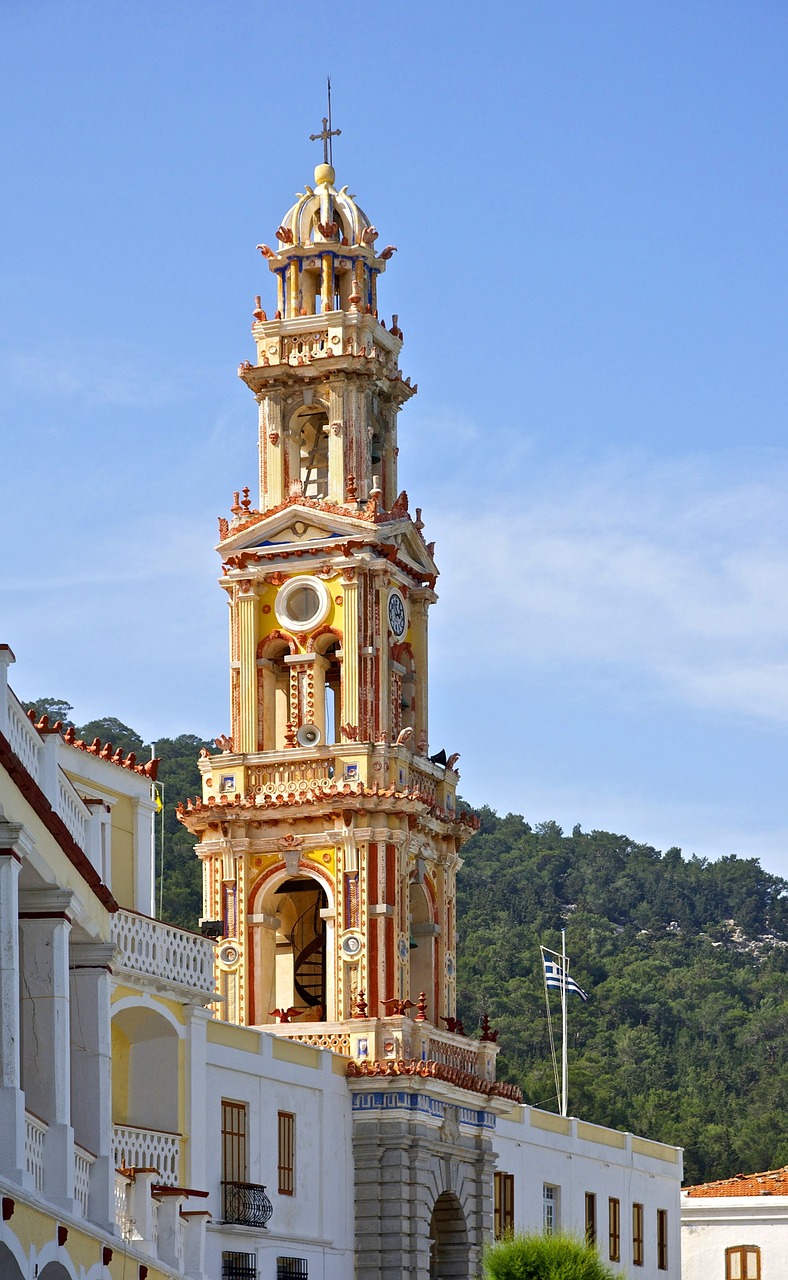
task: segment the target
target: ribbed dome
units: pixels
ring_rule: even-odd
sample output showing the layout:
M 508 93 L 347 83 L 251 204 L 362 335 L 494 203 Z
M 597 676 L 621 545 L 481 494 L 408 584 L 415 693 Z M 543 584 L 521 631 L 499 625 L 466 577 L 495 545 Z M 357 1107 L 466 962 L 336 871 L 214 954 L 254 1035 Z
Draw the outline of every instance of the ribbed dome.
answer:
M 292 233 L 292 241 L 279 237 L 280 247 L 290 243 L 300 245 L 319 244 L 346 239 L 349 245 L 363 244 L 363 233 L 371 228 L 370 220 L 348 192 L 347 186 L 337 191 L 334 185 L 335 173 L 331 165 L 321 164 L 315 170 L 315 188 L 307 186 L 304 194 L 299 194 L 296 203 L 290 208 L 282 221 L 281 228 Z

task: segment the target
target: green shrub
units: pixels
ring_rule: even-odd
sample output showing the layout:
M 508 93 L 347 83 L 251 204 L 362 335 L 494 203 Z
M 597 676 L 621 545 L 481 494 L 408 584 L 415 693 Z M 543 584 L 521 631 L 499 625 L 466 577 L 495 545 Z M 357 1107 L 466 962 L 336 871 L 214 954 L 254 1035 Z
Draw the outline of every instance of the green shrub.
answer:
M 614 1274 L 602 1261 L 594 1248 L 575 1238 L 560 1234 L 549 1236 L 534 1233 L 512 1236 L 487 1247 L 483 1258 L 484 1272 L 488 1280 L 612 1280 Z

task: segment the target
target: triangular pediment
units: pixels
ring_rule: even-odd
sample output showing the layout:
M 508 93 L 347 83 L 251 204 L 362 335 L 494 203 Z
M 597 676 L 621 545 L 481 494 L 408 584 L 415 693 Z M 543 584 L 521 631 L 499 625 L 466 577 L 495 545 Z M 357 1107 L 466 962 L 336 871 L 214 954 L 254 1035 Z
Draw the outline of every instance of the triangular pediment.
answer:
M 329 510 L 293 503 L 285 508 L 247 520 L 235 531 L 230 529 L 217 548 L 224 555 L 253 550 L 303 544 L 318 544 L 336 539 L 369 535 L 376 527 L 368 520 L 333 509 Z

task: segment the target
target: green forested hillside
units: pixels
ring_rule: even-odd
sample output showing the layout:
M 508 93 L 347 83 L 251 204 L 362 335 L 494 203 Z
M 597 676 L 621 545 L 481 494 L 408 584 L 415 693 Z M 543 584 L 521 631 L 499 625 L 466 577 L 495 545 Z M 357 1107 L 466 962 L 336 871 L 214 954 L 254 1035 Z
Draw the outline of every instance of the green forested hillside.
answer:
M 590 993 L 588 1004 L 570 996 L 570 1113 L 684 1145 L 687 1182 L 788 1164 L 788 1074 L 785 1067 L 788 1026 L 788 903 L 785 882 L 763 871 L 756 859 L 684 859 L 676 848 L 664 854 L 611 833 L 575 831 L 566 837 L 554 822 L 532 828 L 518 815 L 502 818 L 484 808 L 481 831 L 463 848 L 465 865 L 459 877 L 458 919 L 460 931 L 458 987 L 467 1030 L 487 1011 L 500 1032 L 502 1076 L 520 1083 L 527 1101 L 555 1108 L 555 1094 L 546 1023 L 539 943 L 560 949 L 560 928 L 565 924 L 573 977 Z
M 684 1146 L 687 1183 L 788 1164 L 788 884 L 762 870 L 757 860 L 728 857 L 711 863 L 671 849 L 664 853 L 607 832 L 564 834 L 554 822 L 531 827 L 518 815 L 499 816 L 486 807 L 479 812 L 482 827 L 463 849 L 464 867 L 458 878 L 458 982 L 460 1014 L 470 1035 L 485 1012 L 500 1033 L 499 1075 L 520 1084 L 527 1101 L 549 1108 L 556 1106 L 546 1020 L 539 943 L 558 949 L 563 925 L 574 976 L 590 995 L 587 1003 L 570 996 L 570 1112 L 592 1121 L 642 1133 Z M 191 838 L 176 820 L 175 803 L 199 792 L 198 752 L 208 741 L 186 734 L 156 742 L 164 802 L 163 860 L 157 835 L 157 867 L 163 919 L 196 929 L 201 907 L 201 868 Z M 142 751 L 138 733 L 110 717 L 78 728 L 79 735 Z M 27 706 L 65 721 L 72 708 L 61 699 L 40 699 Z

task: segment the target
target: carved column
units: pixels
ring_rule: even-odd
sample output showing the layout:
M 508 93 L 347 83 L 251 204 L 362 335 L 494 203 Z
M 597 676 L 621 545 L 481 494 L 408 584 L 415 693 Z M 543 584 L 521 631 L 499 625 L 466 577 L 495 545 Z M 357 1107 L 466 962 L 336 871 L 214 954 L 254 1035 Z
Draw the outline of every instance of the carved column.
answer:
M 429 742 L 428 713 L 428 599 L 424 592 L 410 591 L 409 605 L 412 645 L 416 670 L 414 721 L 414 737 L 417 750 L 426 751 Z
M 239 707 L 237 733 L 233 745 L 236 753 L 250 753 L 257 751 L 257 682 L 256 649 L 257 640 L 256 613 L 258 601 L 250 581 L 240 583 L 237 607 L 238 615 Z
M 0 1167 L 4 1175 L 20 1185 L 23 1181 L 25 1165 L 25 1100 L 21 1085 L 21 1069 L 20 1050 L 21 1037 L 19 985 L 20 979 L 20 961 L 18 939 L 18 883 L 23 847 L 24 832 L 22 826 L 0 819 Z
M 329 384 L 328 391 L 328 417 L 329 421 L 328 448 L 328 501 L 341 505 L 346 499 L 346 471 L 344 459 L 344 399 L 342 382 L 337 381 Z
M 111 964 L 115 951 L 114 945 L 105 943 L 71 943 L 71 1016 L 73 1107 L 76 1141 L 96 1156 L 90 1171 L 88 1212 L 90 1219 L 108 1231 L 114 1230 L 114 1198 L 115 1168 L 112 1148 L 111 1000 Z
M 349 568 L 341 577 L 344 599 L 344 632 L 342 646 L 343 655 L 342 670 L 342 701 L 341 724 L 358 728 L 359 720 L 359 611 L 357 571 Z
M 284 474 L 283 402 L 281 392 L 266 392 L 259 398 L 259 448 L 260 470 L 260 509 L 264 510 L 277 505 L 285 499 Z
M 71 1070 L 69 964 L 70 911 L 73 895 L 70 890 L 44 890 L 20 893 L 20 921 L 22 941 L 22 1014 L 23 1080 L 28 1108 L 49 1125 L 44 1142 L 44 1191 L 47 1198 L 72 1211 L 74 1192 L 73 1130 L 71 1126 Z

